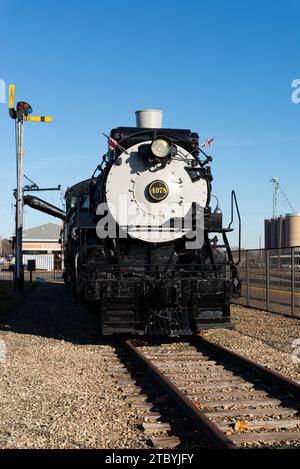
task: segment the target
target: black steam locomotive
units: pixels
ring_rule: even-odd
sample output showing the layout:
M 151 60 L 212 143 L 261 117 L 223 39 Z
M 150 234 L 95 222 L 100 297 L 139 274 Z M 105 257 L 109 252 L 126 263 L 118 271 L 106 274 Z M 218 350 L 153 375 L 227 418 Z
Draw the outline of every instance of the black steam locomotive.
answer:
M 210 207 L 212 174 L 209 164 L 211 160 L 199 147 L 198 135 L 189 130 L 161 128 L 160 110 L 137 111 L 138 127 L 119 127 L 112 130 L 108 139 L 109 149 L 92 177 L 69 188 L 66 193 L 66 218 L 64 226 L 64 244 L 65 282 L 70 285 L 77 300 L 97 310 L 100 315 L 102 334 L 133 333 L 168 335 L 191 335 L 201 329 L 215 327 L 230 327 L 230 300 L 239 296 L 241 287 L 236 267 L 227 238 L 227 232 L 231 231 L 232 219 L 228 228 L 222 227 L 222 214 L 219 207 L 213 212 Z M 234 191 L 232 197 L 232 215 L 234 202 L 239 215 Z

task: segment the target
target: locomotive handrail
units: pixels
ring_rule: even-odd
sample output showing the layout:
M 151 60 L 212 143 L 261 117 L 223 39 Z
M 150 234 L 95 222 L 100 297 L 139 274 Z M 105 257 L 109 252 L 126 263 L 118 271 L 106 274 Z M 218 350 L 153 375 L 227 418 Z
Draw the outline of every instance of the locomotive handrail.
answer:
M 236 194 L 234 190 L 232 190 L 231 195 L 231 220 L 228 226 L 228 229 L 231 229 L 231 226 L 234 220 L 234 208 L 233 204 L 235 204 L 235 206 L 239 222 L 239 248 L 238 252 L 239 252 L 238 262 L 235 263 L 235 265 L 238 265 L 240 263 L 241 259 L 241 218 L 238 204 Z

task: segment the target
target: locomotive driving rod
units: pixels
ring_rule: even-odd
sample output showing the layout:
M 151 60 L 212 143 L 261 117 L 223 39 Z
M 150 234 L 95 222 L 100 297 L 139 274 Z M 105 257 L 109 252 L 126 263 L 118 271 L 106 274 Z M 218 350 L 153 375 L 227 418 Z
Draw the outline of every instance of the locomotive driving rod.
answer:
M 66 217 L 66 213 L 62 210 L 55 206 L 39 198 L 34 196 L 27 195 L 25 196 L 24 197 L 24 203 L 32 208 L 42 212 L 48 214 L 65 221 Z

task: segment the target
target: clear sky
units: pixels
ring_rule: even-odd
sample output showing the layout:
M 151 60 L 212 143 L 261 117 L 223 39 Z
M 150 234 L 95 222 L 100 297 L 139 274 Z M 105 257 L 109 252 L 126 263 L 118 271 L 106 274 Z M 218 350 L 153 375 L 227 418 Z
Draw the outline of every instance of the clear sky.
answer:
M 300 77 L 300 0 L 213 0 L 138 0 L 62 0 L 0 0 L 0 79 L 16 85 L 17 99 L 30 101 L 35 114 L 50 114 L 54 119 L 51 124 L 26 124 L 24 172 L 41 186 L 62 184 L 63 188 L 91 175 L 107 147 L 101 132 L 120 125 L 135 125 L 134 110 L 141 108 L 158 108 L 164 111 L 165 127 L 190 128 L 199 133 L 202 140 L 216 136 L 211 152 L 213 156 L 214 193 L 219 196 L 221 206 L 228 222 L 231 189 L 236 189 L 243 220 L 243 246 L 258 247 L 259 235 L 263 233 L 263 219 L 272 215 L 272 186 L 269 180 L 271 176 L 279 176 L 283 187 L 296 209 L 300 213 L 299 187 L 300 159 L 300 105 L 291 103 L 292 81 Z M 6 236 L 14 230 L 12 190 L 15 186 L 14 122 L 8 117 L 6 104 L 0 104 L 0 236 Z M 56 220 L 26 207 L 25 228 Z M 60 204 L 60 195 L 54 192 L 41 194 L 49 201 Z M 282 203 L 280 212 L 286 211 Z

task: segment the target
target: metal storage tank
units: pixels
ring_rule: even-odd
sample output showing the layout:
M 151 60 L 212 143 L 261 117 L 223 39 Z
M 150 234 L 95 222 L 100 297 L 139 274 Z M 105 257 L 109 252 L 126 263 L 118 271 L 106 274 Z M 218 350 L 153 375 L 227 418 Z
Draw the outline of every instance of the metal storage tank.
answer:
M 285 217 L 280 216 L 280 217 L 277 218 L 277 238 L 276 249 L 277 247 L 280 248 L 285 247 L 285 241 L 286 243 L 285 236 Z
M 287 235 L 286 223 L 286 217 L 281 216 L 276 218 L 265 220 L 265 249 L 277 249 L 287 247 L 289 247 Z
M 270 249 L 271 247 L 271 221 L 270 219 L 266 219 L 265 222 L 265 249 Z
M 300 246 L 300 214 L 287 214 L 286 216 L 285 229 L 285 235 L 286 247 L 289 247 Z
M 271 218 L 270 233 L 270 249 L 278 248 L 278 219 L 276 218 L 272 219 Z
M 281 234 L 281 247 L 286 247 L 286 217 L 282 217 Z

